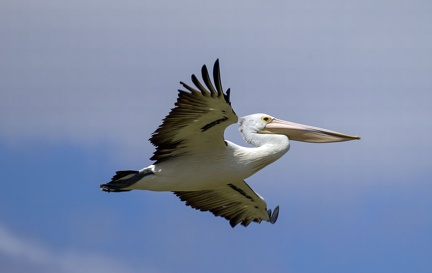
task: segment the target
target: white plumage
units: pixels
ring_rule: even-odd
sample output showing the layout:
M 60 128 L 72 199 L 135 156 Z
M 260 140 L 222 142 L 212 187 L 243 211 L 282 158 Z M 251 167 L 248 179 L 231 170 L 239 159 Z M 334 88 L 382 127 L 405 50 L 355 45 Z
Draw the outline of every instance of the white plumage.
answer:
M 118 171 L 109 183 L 100 185 L 102 190 L 112 192 L 136 190 L 169 191 L 173 192 L 189 206 L 204 211 L 211 211 L 214 215 L 225 217 L 233 227 L 240 223 L 246 227 L 252 221 L 259 222 L 263 220 L 274 223 L 277 219 L 279 209 L 277 206 L 274 211 L 268 210 L 264 199 L 251 189 L 244 180 L 269 164 L 277 160 L 289 150 L 290 140 L 314 142 L 332 142 L 354 140 L 360 137 L 347 135 L 325 129 L 298 124 L 277 119 L 266 114 L 253 114 L 239 119 L 231 107 L 230 90 L 223 92 L 220 75 L 218 59 L 213 66 L 214 86 L 211 80 L 206 65 L 201 68 L 205 88 L 193 74 L 192 78 L 195 88 L 181 82 L 186 91 L 179 90 L 179 96 L 174 107 L 158 129 L 153 134 L 150 140 L 157 148 L 151 159 L 156 161 L 151 165 L 138 171 Z M 223 139 L 226 127 L 238 121 L 240 131 L 246 141 L 256 147 L 243 147 Z

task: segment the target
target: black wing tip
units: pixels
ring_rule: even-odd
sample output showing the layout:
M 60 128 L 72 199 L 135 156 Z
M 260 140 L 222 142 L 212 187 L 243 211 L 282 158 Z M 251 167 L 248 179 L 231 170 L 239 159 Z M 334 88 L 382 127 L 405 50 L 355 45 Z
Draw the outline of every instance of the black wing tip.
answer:
M 219 58 L 217 58 L 214 64 L 213 69 L 215 71 L 220 71 L 220 67 Z
M 278 218 L 279 212 L 279 206 L 276 206 L 273 210 L 273 211 L 270 209 L 266 210 L 269 217 L 268 223 L 269 221 L 271 224 L 275 224 Z M 251 220 L 250 219 L 246 219 L 240 220 L 235 218 L 231 218 L 229 222 L 231 227 L 233 228 L 237 226 L 240 222 L 244 227 L 246 227 L 250 224 Z M 252 220 L 259 223 L 261 223 L 261 220 L 256 219 Z
M 278 218 L 279 212 L 279 206 L 276 206 L 273 211 L 272 213 L 272 210 L 269 210 L 267 211 L 269 216 L 269 221 L 271 224 L 275 224 Z
M 219 58 L 217 58 L 214 64 L 213 69 L 213 75 L 217 90 L 222 94 L 226 102 L 230 105 L 231 105 L 230 96 L 230 89 L 229 87 L 225 93 L 223 90 L 221 80 L 220 71 L 220 67 Z
M 209 77 L 208 69 L 205 63 L 202 67 L 201 72 L 202 78 L 205 84 L 209 90 L 208 90 L 203 86 L 198 78 L 195 74 L 191 74 L 191 79 L 193 83 L 198 90 L 195 89 L 190 86 L 182 81 L 179 82 L 183 87 L 192 92 L 196 91 L 201 93 L 205 96 L 212 94 L 217 94 L 217 96 L 222 96 L 229 105 L 231 105 L 230 96 L 230 89 L 229 87 L 225 93 L 222 87 L 220 73 L 220 62 L 218 57 L 213 66 L 213 81 L 216 88 L 214 88 Z M 179 90 L 180 92 L 183 90 Z
M 231 91 L 229 87 L 226 92 L 226 94 L 223 94 L 225 100 L 230 106 L 231 104 L 230 97 L 230 93 Z
M 213 70 L 218 70 L 219 72 L 219 58 L 217 58 L 213 66 Z M 208 72 L 207 68 L 206 64 L 203 65 L 201 70 L 207 70 Z
M 206 64 L 204 64 L 201 69 L 201 74 L 208 73 L 208 70 Z

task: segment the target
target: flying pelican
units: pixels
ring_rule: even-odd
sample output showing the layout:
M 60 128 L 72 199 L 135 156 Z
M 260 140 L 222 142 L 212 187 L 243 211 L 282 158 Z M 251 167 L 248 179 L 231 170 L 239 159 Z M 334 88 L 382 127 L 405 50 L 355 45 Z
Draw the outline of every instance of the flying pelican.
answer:
M 278 205 L 273 211 L 268 208 L 263 198 L 249 187 L 244 180 L 281 157 L 289 150 L 290 140 L 319 143 L 338 142 L 360 139 L 360 136 L 353 136 L 324 129 L 281 120 L 266 114 L 254 114 L 239 118 L 231 107 L 230 88 L 224 93 L 221 82 L 219 60 L 216 60 L 213 69 L 214 85 L 211 80 L 206 66 L 202 66 L 201 73 L 205 86 L 202 85 L 195 75 L 190 76 L 195 88 L 181 82 L 179 83 L 190 92 L 180 90 L 174 107 L 164 119 L 162 125 L 151 135 L 150 142 L 157 148 L 151 159 L 155 163 L 138 171 L 127 170 L 117 171 L 110 182 L 100 185 L 101 190 L 109 192 L 120 192 L 134 190 L 167 191 L 172 192 L 189 206 L 202 211 L 210 211 L 216 216 L 225 217 L 233 228 L 240 223 L 246 227 L 253 221 L 259 223 L 264 220 L 275 224 L 279 211 Z M 243 138 L 255 147 L 243 147 L 224 139 L 224 131 L 228 126 L 237 122 Z

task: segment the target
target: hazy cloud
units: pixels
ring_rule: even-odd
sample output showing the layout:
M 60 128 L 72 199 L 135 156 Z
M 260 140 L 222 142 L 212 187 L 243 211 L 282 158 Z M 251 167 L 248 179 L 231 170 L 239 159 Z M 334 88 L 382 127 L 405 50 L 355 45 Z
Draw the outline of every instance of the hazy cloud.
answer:
M 107 273 L 114 273 L 123 272 L 127 273 L 144 272 L 160 272 L 151 268 L 140 268 L 140 270 L 132 268 L 127 264 L 119 261 L 112 257 L 108 257 L 92 253 L 86 253 L 82 251 L 77 251 L 71 250 L 66 252 L 55 250 L 38 242 L 21 236 L 12 232 L 4 225 L 0 223 L 0 258 L 4 272 L 14 273 L 31 272 L 37 273 L 42 272 L 75 273 L 79 272 L 86 273 L 102 272 Z

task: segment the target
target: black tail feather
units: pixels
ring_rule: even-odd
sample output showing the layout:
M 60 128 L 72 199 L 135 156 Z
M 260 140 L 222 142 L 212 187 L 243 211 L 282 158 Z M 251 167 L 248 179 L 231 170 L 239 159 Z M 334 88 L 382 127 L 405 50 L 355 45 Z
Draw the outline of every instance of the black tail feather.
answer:
M 140 172 L 133 170 L 123 170 L 121 171 L 117 171 L 115 175 L 112 177 L 111 181 L 119 180 L 123 178 L 123 179 L 127 176 L 132 174 L 133 175 L 137 174 L 138 173 Z
M 117 171 L 115 175 L 112 177 L 111 181 L 105 184 L 101 184 L 100 187 L 102 191 L 111 192 L 119 192 L 130 191 L 130 189 L 126 189 L 140 180 L 145 176 L 154 174 L 151 168 L 147 168 L 140 171 L 128 170 Z
M 130 180 L 139 173 L 138 171 L 130 170 L 124 170 L 120 171 L 117 171 L 115 175 L 112 177 L 111 181 L 105 184 L 101 184 L 100 187 L 102 191 L 111 192 L 118 192 L 131 191 L 122 189 L 125 188 L 131 185 L 137 181 L 138 180 L 134 179 Z

